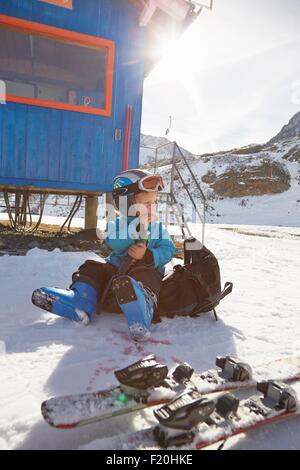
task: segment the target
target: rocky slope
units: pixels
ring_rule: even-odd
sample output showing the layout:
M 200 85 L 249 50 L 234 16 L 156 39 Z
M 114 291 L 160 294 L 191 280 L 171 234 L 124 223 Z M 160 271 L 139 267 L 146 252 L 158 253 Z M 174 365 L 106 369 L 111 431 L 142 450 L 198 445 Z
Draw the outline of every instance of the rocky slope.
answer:
M 294 115 L 291 119 L 288 124 L 284 126 L 278 134 L 270 140 L 270 143 L 274 142 L 277 143 L 281 141 L 288 140 L 296 138 L 300 138 L 300 111 Z
M 207 217 L 209 222 L 228 223 L 253 223 L 267 225 L 283 225 L 300 226 L 300 111 L 289 122 L 279 133 L 266 144 L 252 145 L 217 153 L 194 156 L 185 151 L 188 161 L 204 192 L 207 202 Z M 189 219 L 194 220 L 195 214 L 186 191 L 183 187 L 180 179 L 176 176 L 175 187 L 175 194 L 183 205 Z M 159 172 L 163 174 L 168 184 L 170 180 L 172 151 L 172 145 L 164 147 L 165 154 L 163 159 L 157 161 Z M 187 170 L 182 163 L 178 165 L 189 190 L 193 195 L 197 204 L 201 205 L 201 198 Z M 146 167 L 153 168 L 153 162 L 149 162 Z

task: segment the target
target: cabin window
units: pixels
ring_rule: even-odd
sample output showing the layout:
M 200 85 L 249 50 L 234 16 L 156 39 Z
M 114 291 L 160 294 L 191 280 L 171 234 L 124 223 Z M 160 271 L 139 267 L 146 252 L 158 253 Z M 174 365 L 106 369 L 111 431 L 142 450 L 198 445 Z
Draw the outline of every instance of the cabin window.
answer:
M 34 105 L 109 116 L 111 112 L 113 69 L 114 43 L 103 39 L 84 35 L 0 15 L 0 80 L 4 81 L 6 86 L 6 101 L 11 101 Z

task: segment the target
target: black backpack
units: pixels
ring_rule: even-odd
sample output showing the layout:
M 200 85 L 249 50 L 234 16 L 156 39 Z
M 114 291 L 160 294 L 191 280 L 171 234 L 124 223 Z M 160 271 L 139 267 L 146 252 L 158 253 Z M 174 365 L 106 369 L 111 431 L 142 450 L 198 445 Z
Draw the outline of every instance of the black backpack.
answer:
M 218 262 L 214 254 L 203 245 L 196 238 L 189 238 L 184 243 L 184 264 L 174 266 L 173 271 L 163 279 L 162 287 L 158 299 L 158 315 L 163 316 L 172 317 L 176 315 L 185 316 L 197 316 L 202 313 L 206 312 L 213 311 L 216 319 L 218 319 L 215 309 L 219 302 L 232 291 L 233 284 L 230 282 L 226 282 L 223 290 L 221 291 L 220 271 Z

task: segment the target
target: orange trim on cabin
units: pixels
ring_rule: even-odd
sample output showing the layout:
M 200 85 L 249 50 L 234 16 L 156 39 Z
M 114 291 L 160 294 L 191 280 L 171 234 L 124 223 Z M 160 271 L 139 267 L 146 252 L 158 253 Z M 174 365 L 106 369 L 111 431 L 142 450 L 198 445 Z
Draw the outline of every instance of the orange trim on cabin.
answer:
M 40 1 L 54 5 L 69 9 L 72 9 L 73 7 L 73 0 L 40 0 Z
M 70 31 L 50 26 L 0 14 L 0 23 L 12 29 L 16 29 L 26 33 L 35 33 L 39 35 L 57 39 L 75 44 L 83 45 L 96 48 L 107 48 L 106 78 L 105 95 L 105 108 L 91 108 L 84 106 L 74 105 L 52 101 L 42 100 L 11 95 L 6 95 L 6 101 L 37 106 L 66 110 L 83 113 L 106 116 L 111 116 L 112 112 L 112 99 L 113 89 L 114 67 L 115 44 L 114 41 Z
M 7 102 L 15 102 L 21 104 L 28 104 L 34 106 L 66 110 L 83 113 L 90 114 L 106 116 L 110 116 L 112 114 L 106 109 L 90 108 L 86 106 L 74 105 L 66 104 L 58 102 L 52 101 L 42 100 L 17 96 L 13 95 L 6 95 L 5 98 Z
M 110 117 L 112 113 L 113 89 L 114 67 L 115 53 L 115 45 L 112 41 L 112 45 L 109 50 L 107 57 L 106 83 L 105 96 L 105 108 L 108 113 Z

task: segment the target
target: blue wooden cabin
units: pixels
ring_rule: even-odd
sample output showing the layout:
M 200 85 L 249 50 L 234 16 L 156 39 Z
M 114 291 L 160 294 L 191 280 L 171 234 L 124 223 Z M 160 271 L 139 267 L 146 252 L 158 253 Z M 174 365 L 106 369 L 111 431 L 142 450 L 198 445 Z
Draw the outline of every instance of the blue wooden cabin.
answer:
M 152 0 L 148 3 L 141 0 L 0 0 L 0 101 L 0 190 L 24 189 L 34 192 L 93 194 L 111 191 L 113 178 L 120 170 L 138 166 L 143 84 L 144 78 L 158 58 L 148 55 L 151 48 L 159 43 L 159 27 L 165 31 L 167 27 L 183 29 L 197 16 L 194 4 L 188 0 L 173 0 L 174 11 L 168 11 L 170 0 Z

